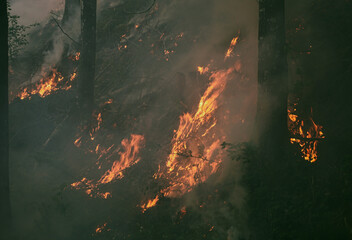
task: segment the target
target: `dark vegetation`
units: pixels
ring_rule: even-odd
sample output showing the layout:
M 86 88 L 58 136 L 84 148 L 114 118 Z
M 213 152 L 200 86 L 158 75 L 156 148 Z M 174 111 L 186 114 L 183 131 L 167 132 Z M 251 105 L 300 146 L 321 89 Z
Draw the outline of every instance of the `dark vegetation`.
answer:
M 268 164 L 261 162 L 261 156 L 256 155 L 247 165 L 245 181 L 248 185 L 249 193 L 249 200 L 248 205 L 250 224 L 255 239 L 352 239 L 351 210 L 352 189 L 351 187 L 352 175 L 350 174 L 352 169 L 350 141 L 351 125 L 345 122 L 352 117 L 350 109 L 351 97 L 350 93 L 352 72 L 351 65 L 351 47 L 352 33 L 350 29 L 352 1 L 311 1 L 308 5 L 307 1 L 289 1 L 287 5 L 286 33 L 289 70 L 289 92 L 300 99 L 298 107 L 299 114 L 309 114 L 312 108 L 314 117 L 324 128 L 327 137 L 318 144 L 319 156 L 317 162 L 311 163 L 304 161 L 298 156 L 296 148 L 290 150 L 293 154 L 276 162 Z
M 9 187 L 9 117 L 8 94 L 8 61 L 8 40 L 7 42 L 8 34 L 8 30 L 7 5 L 5 0 L 0 3 L 0 24 L 1 28 L 4 28 L 0 38 L 0 73 L 1 71 L 0 80 L 0 115 L 1 113 L 0 126 L 1 131 L 0 134 L 0 231 L 2 235 L 7 238 L 10 232 L 9 230 L 11 218 L 10 208 Z

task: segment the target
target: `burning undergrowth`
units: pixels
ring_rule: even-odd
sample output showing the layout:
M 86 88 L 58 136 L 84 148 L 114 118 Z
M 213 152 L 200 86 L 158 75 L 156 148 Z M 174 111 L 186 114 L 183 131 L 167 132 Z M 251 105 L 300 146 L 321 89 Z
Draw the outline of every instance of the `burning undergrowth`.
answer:
M 191 191 L 198 184 L 206 181 L 209 176 L 217 171 L 222 160 L 220 143 L 226 139 L 226 136 L 218 136 L 215 131 L 217 122 L 215 111 L 218 109 L 219 99 L 226 86 L 227 82 L 230 78 L 234 68 L 216 71 L 210 75 L 210 83 L 199 103 L 196 113 L 186 113 L 180 117 L 180 123 L 178 128 L 175 132 L 171 145 L 171 151 L 164 166 L 159 166 L 158 173 L 154 174 L 155 179 L 165 179 L 168 186 L 159 192 L 165 197 L 180 197 L 186 193 Z M 158 201 L 158 196 L 152 202 L 143 207 L 144 209 L 153 206 Z
M 111 132 L 107 135 L 104 134 L 104 129 L 106 133 L 107 124 L 103 120 L 102 111 L 107 109 L 109 105 L 113 104 L 113 100 L 109 99 L 100 106 L 100 111 L 94 114 L 90 126 L 85 126 L 81 129 L 79 131 L 73 143 L 76 147 L 81 149 L 86 154 L 90 154 L 95 156 L 95 165 L 100 177 L 96 179 L 88 179 L 83 176 L 81 180 L 71 184 L 71 188 L 78 190 L 84 190 L 87 195 L 91 197 L 99 197 L 106 199 L 111 196 L 111 192 L 100 192 L 100 186 L 110 183 L 112 183 L 124 177 L 124 172 L 141 160 L 140 155 L 140 151 L 144 146 L 144 135 L 132 134 L 128 137 L 122 139 L 121 143 L 115 143 L 116 139 Z M 117 128 L 115 122 L 113 127 Z M 97 174 L 95 170 L 93 174 Z
M 26 84 L 27 86 L 21 88 L 18 93 L 14 94 L 10 97 L 13 99 L 18 98 L 21 100 L 27 99 L 31 99 L 32 95 L 37 95 L 43 98 L 59 90 L 66 91 L 72 88 L 73 83 L 76 78 L 77 74 L 77 67 L 73 67 L 72 73 L 65 77 L 53 66 L 48 72 L 43 72 L 40 80 L 35 82 Z M 75 62 L 79 60 L 80 53 L 78 52 L 67 57 L 72 61 Z
M 164 239 L 163 234 L 170 236 L 185 229 L 199 232 L 198 236 L 183 235 L 195 239 L 203 238 L 203 234 L 211 238 L 221 238 L 236 239 L 239 231 L 244 232 L 245 214 L 242 209 L 245 193 L 240 183 L 241 173 L 241 164 L 230 160 L 221 144 L 226 141 L 235 143 L 248 140 L 255 106 L 255 53 L 256 33 L 250 29 L 238 31 L 248 20 L 246 16 L 236 16 L 228 10 L 227 3 L 235 9 L 235 4 L 228 1 L 206 3 L 194 0 L 177 3 L 171 1 L 157 2 L 148 13 L 139 15 L 122 15 L 125 5 L 121 4 L 108 9 L 103 9 L 98 20 L 98 26 L 104 27 L 104 31 L 98 29 L 96 92 L 97 107 L 92 117 L 91 125 L 74 130 L 79 132 L 68 144 L 73 150 L 59 152 L 69 167 L 73 166 L 70 175 L 56 181 L 65 183 L 64 196 L 69 199 L 67 208 L 79 215 L 79 209 L 85 208 L 85 219 L 73 218 L 61 224 L 75 233 L 75 226 L 89 226 L 92 236 L 99 239 L 106 236 L 122 238 L 144 236 L 155 239 Z M 59 82 L 71 84 L 68 77 Z M 115 10 L 126 18 L 117 18 Z M 216 20 L 221 15 L 229 21 Z M 46 94 L 59 94 L 59 89 Z M 56 72 L 56 76 L 71 76 Z M 126 21 L 119 24 L 116 19 Z M 165 221 L 158 220 L 162 216 Z

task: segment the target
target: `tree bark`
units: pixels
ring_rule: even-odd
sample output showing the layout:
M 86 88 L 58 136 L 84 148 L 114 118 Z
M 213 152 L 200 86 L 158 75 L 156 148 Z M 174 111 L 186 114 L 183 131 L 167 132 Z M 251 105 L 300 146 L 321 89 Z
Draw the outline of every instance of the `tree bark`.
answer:
M 78 72 L 78 90 L 79 106 L 81 110 L 81 119 L 85 120 L 90 118 L 93 111 L 94 105 L 94 90 L 95 68 L 96 46 L 96 8 L 97 4 L 96 0 L 82 0 L 81 4 L 81 53 Z
M 0 43 L 0 72 L 1 76 L 0 83 L 0 105 L 1 109 L 0 120 L 0 234 L 3 239 L 7 239 L 9 238 L 11 222 L 10 208 L 9 185 L 9 120 L 8 122 L 9 114 L 8 91 L 8 26 L 7 5 L 7 1 L 1 1 L 0 6 L 0 24 L 1 28 Z
M 258 52 L 259 56 L 258 67 L 258 100 L 256 121 L 257 135 L 257 142 L 259 146 L 259 150 L 264 157 L 275 159 L 282 157 L 288 142 L 287 115 L 287 101 L 288 91 L 287 64 L 285 44 L 285 7 L 284 0 L 259 0 L 259 41 Z

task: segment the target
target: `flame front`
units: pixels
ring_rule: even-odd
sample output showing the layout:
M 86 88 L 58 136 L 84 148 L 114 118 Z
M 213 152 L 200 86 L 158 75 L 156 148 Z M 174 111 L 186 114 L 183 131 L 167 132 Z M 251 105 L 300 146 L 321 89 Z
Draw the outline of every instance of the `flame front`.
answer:
M 68 90 L 72 88 L 72 83 L 75 79 L 77 75 L 77 68 L 75 67 L 73 71 L 68 80 L 65 80 L 61 73 L 56 70 L 53 66 L 50 70 L 49 76 L 47 73 L 42 73 L 42 77 L 39 81 L 32 85 L 28 87 L 24 87 L 16 96 L 22 100 L 27 98 L 30 99 L 32 95 L 37 95 L 43 98 L 59 90 Z M 74 62 L 79 61 L 80 57 L 80 51 L 75 53 L 68 58 Z
M 67 90 L 71 89 L 72 85 L 72 83 L 76 77 L 76 70 L 72 73 L 68 81 L 64 81 L 64 77 L 56 69 L 52 69 L 50 75 L 45 77 L 44 77 L 31 87 L 26 87 L 21 90 L 20 93 L 18 93 L 16 97 L 20 98 L 22 100 L 27 98 L 30 99 L 32 95 L 37 95 L 41 97 L 42 98 L 44 98 L 54 92 L 60 90 Z

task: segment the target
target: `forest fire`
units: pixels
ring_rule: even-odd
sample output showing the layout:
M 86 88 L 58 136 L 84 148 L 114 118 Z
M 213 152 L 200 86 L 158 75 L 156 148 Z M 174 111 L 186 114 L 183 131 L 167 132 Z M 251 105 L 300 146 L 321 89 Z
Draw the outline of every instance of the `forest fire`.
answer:
M 60 72 L 58 72 L 56 68 L 51 68 L 48 75 L 46 72 L 41 79 L 37 82 L 28 87 L 24 87 L 15 97 L 16 97 L 22 100 L 27 99 L 31 99 L 31 95 L 37 95 L 43 98 L 59 90 L 67 90 L 71 89 L 73 82 L 77 76 L 77 68 L 74 68 L 73 72 L 66 81 Z M 76 53 L 68 57 L 68 58 L 74 62 L 79 61 L 80 57 L 80 52 L 76 52 Z
M 219 102 L 222 94 L 227 84 L 236 68 L 231 66 L 229 69 L 212 71 L 209 78 L 210 82 L 199 102 L 197 110 L 193 113 L 186 113 L 180 116 L 180 121 L 178 129 L 174 131 L 174 135 L 171 144 L 171 152 L 168 157 L 165 166 L 159 166 L 158 172 L 154 174 L 154 178 L 166 180 L 168 186 L 162 189 L 156 197 L 141 205 L 143 213 L 149 208 L 155 206 L 160 196 L 171 198 L 177 198 L 192 190 L 195 186 L 206 181 L 209 177 L 217 171 L 222 161 L 221 140 L 224 140 L 217 135 L 215 129 L 218 121 L 216 117 L 216 113 L 219 107 Z M 226 56 L 230 57 L 237 42 L 238 36 L 231 41 L 230 47 L 227 51 Z M 197 70 L 201 75 L 209 71 L 209 67 L 202 67 L 198 66 Z
M 124 151 L 119 151 L 119 149 L 112 150 L 115 146 L 114 144 L 109 147 L 105 149 L 99 144 L 97 144 L 94 151 L 98 157 L 98 161 L 105 155 L 110 152 L 112 153 L 105 158 L 110 158 L 115 157 L 117 153 L 119 156 L 119 160 L 114 160 L 112 167 L 103 174 L 98 181 L 88 180 L 87 178 L 83 177 L 80 181 L 72 183 L 71 187 L 77 190 L 81 189 L 85 190 L 86 194 L 90 196 L 90 197 L 97 196 L 101 198 L 106 199 L 111 196 L 110 192 L 103 193 L 99 192 L 99 185 L 110 183 L 114 180 L 123 178 L 124 176 L 123 172 L 130 167 L 136 164 L 140 161 L 140 158 L 137 156 L 144 142 L 144 136 L 140 135 L 132 134 L 131 135 L 130 139 L 122 139 L 121 145 Z M 81 143 L 81 138 L 78 138 L 75 142 Z
M 214 129 L 217 123 L 215 113 L 219 106 L 218 104 L 219 98 L 224 90 L 227 83 L 234 68 L 216 71 L 210 75 L 211 82 L 200 100 L 197 111 L 194 114 L 186 113 L 180 117 L 180 122 L 177 132 L 176 130 L 172 142 L 172 148 L 164 167 L 159 167 L 159 171 L 153 176 L 157 179 L 165 179 L 169 186 L 160 191 L 160 195 L 171 198 L 180 197 L 184 194 L 190 191 L 198 184 L 206 181 L 210 175 L 217 171 L 221 162 L 220 141 L 216 136 Z M 156 196 L 153 200 L 150 200 L 146 203 L 141 205 L 143 213 L 149 208 L 155 206 L 160 196 Z
M 88 180 L 88 179 L 84 177 L 79 181 L 75 182 L 71 184 L 71 187 L 77 190 L 82 189 L 84 190 L 87 195 L 91 197 L 96 196 L 97 196 L 103 199 L 106 199 L 111 196 L 111 193 L 109 192 L 102 193 L 100 192 L 97 184 L 93 183 L 93 180 Z
M 233 55 L 234 48 L 236 45 L 238 41 L 239 37 L 237 36 L 238 37 L 234 37 L 231 42 L 229 47 L 225 55 L 225 60 L 230 57 L 231 57 L 232 53 Z
M 0 17 L 9 30 L 0 34 L 2 41 L 2 110 L 0 142 L 1 166 L 0 200 L 2 206 L 0 239 L 84 239 L 159 240 L 322 239 L 350 239 L 352 235 L 352 173 L 349 133 L 352 129 L 348 123 L 352 69 L 350 38 L 352 0 L 338 1 L 200 1 L 163 1 L 10 0 L 2 2 Z
M 205 67 L 199 66 L 197 67 L 197 71 L 198 71 L 200 75 L 202 75 L 208 72 L 209 71 L 209 67 Z
M 221 161 L 219 155 L 220 139 L 217 139 L 214 132 L 210 133 L 217 124 L 217 120 L 215 116 L 215 112 L 218 108 L 218 100 L 225 87 L 230 75 L 234 71 L 234 67 L 227 70 L 222 70 L 212 73 L 210 77 L 212 80 L 199 102 L 198 109 L 193 115 L 187 113 L 180 117 L 180 123 L 172 141 L 172 148 L 166 163 L 166 168 L 158 173 L 158 178 L 163 177 L 169 181 L 170 186 L 160 192 L 166 197 L 180 197 L 185 193 L 191 191 L 194 186 L 206 180 L 212 173 L 216 172 Z
M 33 95 L 37 95 L 41 97 L 42 98 L 44 98 L 54 92 L 60 90 L 67 90 L 71 89 L 72 85 L 71 85 L 74 80 L 75 80 L 76 76 L 76 71 L 73 72 L 70 77 L 68 81 L 64 81 L 64 77 L 56 69 L 52 69 L 50 74 L 49 75 L 49 76 L 44 77 L 32 86 L 23 88 L 17 95 L 16 97 L 20 98 L 21 100 L 26 99 L 31 99 L 32 94 Z
M 296 112 L 296 108 L 297 102 L 293 106 L 288 108 L 288 127 L 290 132 L 292 136 L 289 141 L 293 144 L 296 143 L 300 146 L 300 150 L 303 158 L 307 161 L 311 162 L 315 162 L 318 158 L 317 147 L 319 141 L 325 138 L 322 129 L 323 127 L 315 123 L 311 116 L 305 122 Z
M 101 184 L 105 184 L 117 179 L 124 177 L 123 172 L 126 169 L 139 162 L 141 160 L 140 159 L 137 155 L 144 141 L 144 136 L 140 135 L 131 134 L 131 138 L 130 140 L 126 139 L 123 139 L 121 143 L 122 147 L 124 148 L 124 152 L 119 152 L 120 158 L 120 159 L 114 162 L 112 168 L 105 172 L 105 174 L 99 179 L 98 183 Z
M 152 207 L 156 206 L 156 205 L 159 200 L 159 196 L 157 196 L 153 199 L 152 199 L 149 200 L 145 203 L 140 206 L 142 209 L 142 213 L 143 213 L 148 209 Z

